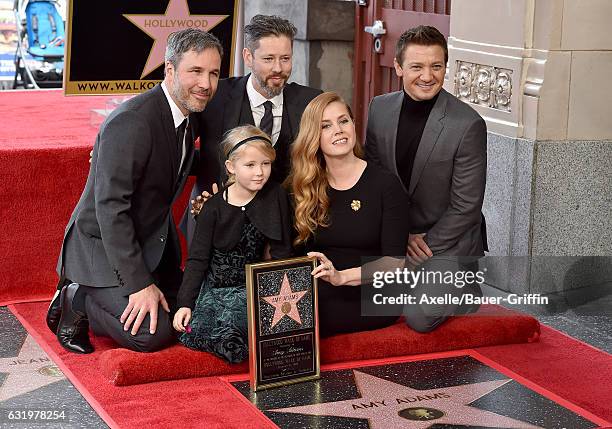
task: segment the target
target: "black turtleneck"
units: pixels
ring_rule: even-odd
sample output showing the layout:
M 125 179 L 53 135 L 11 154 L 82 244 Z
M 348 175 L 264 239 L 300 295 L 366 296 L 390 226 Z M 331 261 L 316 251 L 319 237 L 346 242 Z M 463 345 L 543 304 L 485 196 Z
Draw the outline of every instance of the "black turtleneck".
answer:
M 396 160 L 398 173 L 406 189 L 409 189 L 410 182 L 414 161 L 427 120 L 439 95 L 439 93 L 430 100 L 420 101 L 414 101 L 404 90 L 404 95 L 397 132 L 396 143 Z

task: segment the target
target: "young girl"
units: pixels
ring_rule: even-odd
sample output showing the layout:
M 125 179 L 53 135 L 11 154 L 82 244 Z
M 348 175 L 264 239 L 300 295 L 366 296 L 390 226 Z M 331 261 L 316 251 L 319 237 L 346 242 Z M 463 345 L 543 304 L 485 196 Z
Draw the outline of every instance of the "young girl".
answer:
M 384 308 L 398 315 L 378 316 L 363 315 L 362 303 L 374 289 L 366 282 L 362 285 L 362 257 L 404 256 L 408 233 L 406 217 L 408 202 L 398 179 L 391 174 L 362 159 L 363 150 L 358 140 L 352 114 L 350 108 L 339 95 L 333 92 L 326 92 L 319 95 L 308 104 L 302 116 L 298 136 L 292 145 L 291 160 L 291 173 L 288 180 L 295 203 L 296 245 L 305 245 L 308 255 L 317 258 L 320 263 L 312 273 L 318 280 L 319 330 L 321 337 L 344 333 L 381 328 L 395 323 L 401 311 L 401 306 Z M 401 257 L 395 266 L 399 268 L 404 264 Z
M 233 363 L 248 359 L 248 335 L 246 307 L 245 264 L 263 261 L 265 247 L 269 243 L 272 259 L 291 257 L 291 215 L 288 197 L 279 184 L 268 182 L 275 153 L 269 137 L 254 126 L 247 125 L 235 128 L 227 133 L 222 144 L 226 170 L 229 178 L 225 188 L 207 201 L 198 217 L 194 237 L 190 249 L 183 280 L 177 299 L 177 310 L 173 322 L 174 329 L 182 333 L 178 340 L 190 348 L 211 352 Z

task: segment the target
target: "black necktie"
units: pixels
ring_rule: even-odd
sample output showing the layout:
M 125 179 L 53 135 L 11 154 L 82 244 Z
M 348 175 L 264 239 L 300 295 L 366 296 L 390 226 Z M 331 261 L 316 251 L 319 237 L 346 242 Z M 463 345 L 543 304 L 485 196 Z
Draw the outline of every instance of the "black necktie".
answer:
M 180 159 L 182 159 L 183 149 L 183 144 L 187 122 L 187 118 L 183 120 L 183 121 L 176 130 L 177 136 L 177 141 L 179 158 L 179 162 L 180 164 Z
M 260 123 L 260 129 L 271 137 L 272 136 L 273 120 L 272 108 L 273 106 L 272 102 L 268 100 L 268 101 L 264 102 L 263 105 L 265 110 L 264 114 Z

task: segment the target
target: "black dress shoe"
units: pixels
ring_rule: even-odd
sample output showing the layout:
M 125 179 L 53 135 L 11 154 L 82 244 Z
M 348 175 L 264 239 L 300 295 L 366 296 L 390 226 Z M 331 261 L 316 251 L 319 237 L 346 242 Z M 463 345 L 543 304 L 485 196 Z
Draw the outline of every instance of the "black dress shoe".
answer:
M 85 354 L 92 353 L 94 349 L 90 342 L 88 333 L 89 329 L 89 325 L 87 317 L 85 313 L 79 310 L 73 308 L 73 300 L 79 286 L 76 282 L 64 287 L 60 294 L 60 299 L 62 312 L 56 334 L 59 342 L 64 348 L 72 352 Z
M 62 309 L 60 295 L 61 290 L 57 290 L 51 302 L 47 312 L 46 321 L 47 325 L 54 335 L 57 333 L 57 328 L 59 324 L 62 312 Z

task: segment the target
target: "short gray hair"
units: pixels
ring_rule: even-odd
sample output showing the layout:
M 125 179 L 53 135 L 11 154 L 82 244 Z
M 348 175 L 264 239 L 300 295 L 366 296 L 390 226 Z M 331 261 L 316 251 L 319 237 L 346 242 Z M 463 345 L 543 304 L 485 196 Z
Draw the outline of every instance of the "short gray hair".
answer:
M 254 16 L 251 20 L 249 24 L 245 26 L 244 30 L 245 38 L 245 46 L 253 53 L 259 46 L 259 40 L 265 37 L 272 36 L 280 37 L 281 36 L 285 36 L 289 38 L 292 44 L 295 36 L 297 32 L 297 28 L 288 20 L 275 15 L 263 15 L 259 14 Z
M 187 28 L 185 29 L 171 33 L 168 38 L 165 54 L 165 61 L 169 62 L 176 68 L 180 62 L 184 53 L 193 50 L 197 53 L 199 53 L 206 49 L 216 49 L 223 58 L 223 48 L 218 38 L 209 32 L 194 28 Z

